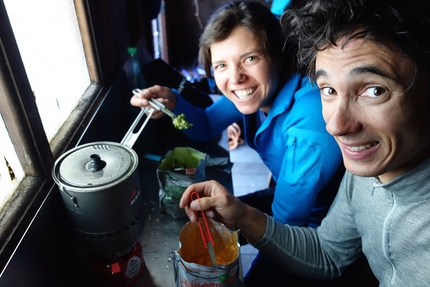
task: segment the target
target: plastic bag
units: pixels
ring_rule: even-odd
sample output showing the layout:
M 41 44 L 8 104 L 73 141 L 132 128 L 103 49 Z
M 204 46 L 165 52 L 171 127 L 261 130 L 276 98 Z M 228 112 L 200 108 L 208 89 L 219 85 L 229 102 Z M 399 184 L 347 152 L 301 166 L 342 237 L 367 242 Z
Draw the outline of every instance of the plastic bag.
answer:
M 210 228 L 214 243 L 214 248 L 218 264 L 216 267 L 212 265 L 208 251 L 204 246 L 197 223 L 188 222 L 181 231 L 180 236 L 180 249 L 174 252 L 173 263 L 176 287 L 191 286 L 235 287 L 240 286 L 240 262 L 239 255 L 240 251 L 238 241 L 238 233 L 230 230 L 220 223 L 208 218 L 207 220 Z
M 206 154 L 197 150 L 187 147 L 178 147 L 169 153 L 162 161 L 157 170 L 157 176 L 160 188 L 159 193 L 159 200 L 161 211 L 166 212 L 173 216 L 176 219 L 184 218 L 186 215 L 184 210 L 179 207 L 179 201 L 184 191 L 190 184 L 203 181 L 205 180 Z

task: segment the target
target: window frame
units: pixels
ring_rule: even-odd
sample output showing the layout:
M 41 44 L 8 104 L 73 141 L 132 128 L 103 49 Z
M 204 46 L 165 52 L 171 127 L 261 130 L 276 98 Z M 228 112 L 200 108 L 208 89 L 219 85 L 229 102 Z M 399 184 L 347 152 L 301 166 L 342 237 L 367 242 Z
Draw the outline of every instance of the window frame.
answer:
M 12 141 L 25 174 L 24 178 L 17 188 L 13 196 L 6 204 L 0 215 L 0 270 L 3 270 L 44 200 L 54 184 L 51 173 L 56 158 L 70 148 L 76 145 L 103 100 L 108 88 L 103 82 L 103 76 L 95 39 L 95 28 L 91 19 L 91 8 L 89 0 L 74 0 L 74 2 L 88 66 L 91 83 L 80 100 L 78 106 L 70 115 L 58 133 L 49 143 L 45 134 L 32 91 L 25 71 L 4 3 L 0 0 L 0 103 L 0 110 Z

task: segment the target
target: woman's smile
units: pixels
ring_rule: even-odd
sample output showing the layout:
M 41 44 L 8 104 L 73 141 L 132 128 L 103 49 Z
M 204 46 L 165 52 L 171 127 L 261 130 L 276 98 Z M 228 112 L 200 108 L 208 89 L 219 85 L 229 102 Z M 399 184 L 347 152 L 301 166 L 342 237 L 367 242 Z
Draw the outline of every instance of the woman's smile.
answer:
M 237 90 L 233 90 L 232 93 L 235 94 L 238 99 L 242 100 L 246 100 L 250 98 L 251 98 L 256 89 L 256 87 L 251 88 Z

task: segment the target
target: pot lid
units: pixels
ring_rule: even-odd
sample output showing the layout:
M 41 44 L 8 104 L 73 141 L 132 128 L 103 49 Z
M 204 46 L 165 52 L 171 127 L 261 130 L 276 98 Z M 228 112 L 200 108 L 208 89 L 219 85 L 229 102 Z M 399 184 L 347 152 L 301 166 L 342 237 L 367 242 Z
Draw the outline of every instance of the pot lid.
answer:
M 137 167 L 138 161 L 136 153 L 131 149 L 121 144 L 113 142 L 99 142 L 95 143 L 91 143 L 76 147 L 63 155 L 56 162 L 54 178 L 57 182 L 64 185 L 82 188 L 93 188 L 102 186 L 104 187 L 115 184 L 129 177 Z

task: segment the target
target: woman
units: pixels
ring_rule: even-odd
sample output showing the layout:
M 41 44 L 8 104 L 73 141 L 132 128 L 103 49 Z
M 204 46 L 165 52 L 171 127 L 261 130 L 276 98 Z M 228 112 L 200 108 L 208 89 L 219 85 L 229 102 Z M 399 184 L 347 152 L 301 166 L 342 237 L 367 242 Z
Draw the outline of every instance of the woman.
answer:
M 297 50 L 295 44 L 286 42 L 280 23 L 270 10 L 259 2 L 231 2 L 218 9 L 209 20 L 200 39 L 199 59 L 203 64 L 208 77 L 214 78 L 217 86 L 224 96 L 206 109 L 199 109 L 186 102 L 177 91 L 164 87 L 156 86 L 146 89 L 131 99 L 133 106 L 147 107 L 149 98 L 153 97 L 162 102 L 177 115 L 183 113 L 193 126 L 183 132 L 193 139 L 203 141 L 212 139 L 223 131 L 231 124 L 243 118 L 245 142 L 258 152 L 263 161 L 269 167 L 277 187 L 240 197 L 243 201 L 273 216 L 276 221 L 292 225 L 307 226 L 318 226 L 326 214 L 336 192 L 343 174 L 340 151 L 334 139 L 326 132 L 321 110 L 319 91 L 314 89 L 307 78 L 295 72 L 295 54 Z M 283 269 L 259 253 L 245 279 L 245 286 L 271 286 L 280 282 L 285 283 Z M 162 117 L 162 113 L 154 113 L 153 118 Z

